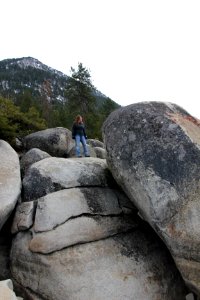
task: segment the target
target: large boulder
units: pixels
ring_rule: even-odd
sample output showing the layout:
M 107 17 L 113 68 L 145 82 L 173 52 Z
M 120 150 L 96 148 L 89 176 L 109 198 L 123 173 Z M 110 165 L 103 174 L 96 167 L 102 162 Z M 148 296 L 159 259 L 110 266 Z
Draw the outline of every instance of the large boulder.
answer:
M 53 156 L 60 157 L 67 157 L 68 153 L 74 145 L 74 141 L 71 136 L 71 131 L 65 128 L 59 127 L 55 128 L 52 128 L 36 132 L 26 136 L 23 141 L 23 144 L 26 150 L 29 150 L 33 148 L 39 148 L 40 150 L 44 151 Z
M 183 277 L 190 288 L 200 296 L 200 254 L 199 249 L 200 237 L 200 233 L 199 229 L 200 225 L 200 203 L 199 199 L 200 195 L 200 122 L 175 104 L 158 102 L 142 102 L 119 109 L 110 115 L 104 124 L 103 133 L 107 154 L 107 163 L 115 179 L 133 202 L 139 209 L 140 213 L 143 217 L 157 232 L 165 242 L 167 246 L 170 250 Z
M 163 245 L 149 232 L 145 233 L 139 228 L 132 231 L 118 235 L 101 240 L 65 248 L 65 249 L 48 254 L 33 253 L 29 247 L 33 235 L 29 232 L 20 232 L 14 239 L 11 254 L 12 259 L 11 266 L 12 275 L 20 285 L 35 295 L 34 299 L 40 300 L 45 299 L 53 300 L 80 299 L 84 300 L 91 299 L 102 299 L 119 300 L 124 299 L 133 300 L 153 300 L 157 299 L 170 300 L 181 300 L 185 298 L 186 292 L 181 278 L 171 258 Z M 56 243 L 56 235 L 53 242 Z
M 28 169 L 32 164 L 45 158 L 47 158 L 51 156 L 47 153 L 37 148 L 34 148 L 30 150 L 23 155 L 20 161 L 20 165 L 22 176 L 24 176 L 24 175 Z
M 21 181 L 20 168 L 19 159 L 17 154 L 13 148 L 6 142 L 0 139 L 0 165 L 1 163 L 0 172 L 0 230 L 3 225 L 10 215 L 15 207 L 16 203 L 20 196 L 21 190 Z
M 127 198 L 124 194 L 119 192 L 118 190 L 114 190 L 107 187 L 84 187 L 82 188 L 74 188 L 61 190 L 47 195 L 38 199 L 37 202 L 37 208 L 35 214 L 34 212 L 35 218 L 34 228 L 35 232 L 39 232 L 48 231 L 56 228 L 57 226 L 62 224 L 70 219 L 85 215 L 89 215 L 93 216 L 97 215 L 106 216 L 112 215 L 116 216 L 122 214 L 124 207 L 131 209 L 134 208 L 131 202 L 129 202 Z M 32 201 L 30 202 L 24 202 L 17 206 L 22 207 L 21 211 L 25 211 L 26 219 L 28 219 L 28 213 L 24 209 L 24 204 L 28 204 L 32 207 L 31 203 L 35 203 Z
M 29 169 L 26 175 L 23 180 L 24 196 L 24 200 L 28 201 L 36 199 L 52 192 L 67 188 L 83 186 L 106 186 L 110 185 L 115 184 L 112 176 L 107 167 L 106 161 L 101 159 L 95 158 L 75 158 L 77 159 L 69 158 L 68 159 L 51 157 L 52 158 L 47 158 L 33 164 Z

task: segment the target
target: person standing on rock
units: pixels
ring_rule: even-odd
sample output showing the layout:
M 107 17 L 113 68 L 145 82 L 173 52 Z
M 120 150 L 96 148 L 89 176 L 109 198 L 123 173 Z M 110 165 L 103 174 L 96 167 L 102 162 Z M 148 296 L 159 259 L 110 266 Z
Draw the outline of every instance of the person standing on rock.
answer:
M 77 115 L 73 124 L 72 131 L 72 138 L 75 139 L 76 147 L 76 156 L 78 157 L 82 157 L 80 151 L 80 142 L 81 142 L 83 146 L 84 152 L 85 157 L 89 157 L 90 156 L 88 150 L 88 146 L 87 148 L 86 142 L 87 136 L 85 130 L 85 125 L 84 125 L 82 117 L 79 115 Z

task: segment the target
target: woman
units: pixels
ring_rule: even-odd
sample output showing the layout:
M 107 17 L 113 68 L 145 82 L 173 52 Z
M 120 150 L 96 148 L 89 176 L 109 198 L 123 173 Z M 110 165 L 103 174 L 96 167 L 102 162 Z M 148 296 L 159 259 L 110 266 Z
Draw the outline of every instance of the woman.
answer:
M 86 144 L 86 140 L 87 138 L 85 130 L 85 128 L 82 117 L 79 115 L 77 115 L 74 123 L 72 129 L 72 138 L 75 139 L 76 147 L 76 156 L 78 157 L 82 157 L 80 154 L 80 142 L 81 142 L 83 146 L 84 152 L 85 157 L 89 157 L 90 156 L 88 152 L 88 148 Z

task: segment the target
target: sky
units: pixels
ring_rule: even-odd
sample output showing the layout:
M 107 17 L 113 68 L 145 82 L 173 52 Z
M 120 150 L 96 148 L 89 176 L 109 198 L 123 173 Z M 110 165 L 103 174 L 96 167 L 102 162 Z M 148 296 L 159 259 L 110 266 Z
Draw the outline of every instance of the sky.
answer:
M 1 32 L 0 37 L 0 59 L 15 58 L 31 56 L 37 59 L 43 63 L 70 76 L 70 67 L 77 69 L 79 61 L 90 71 L 92 82 L 97 89 L 116 102 L 123 106 L 142 101 L 164 101 L 176 103 L 194 116 L 200 119 L 200 0 L 55 0 L 0 0 L 0 7 L 1 14 L 0 21 Z

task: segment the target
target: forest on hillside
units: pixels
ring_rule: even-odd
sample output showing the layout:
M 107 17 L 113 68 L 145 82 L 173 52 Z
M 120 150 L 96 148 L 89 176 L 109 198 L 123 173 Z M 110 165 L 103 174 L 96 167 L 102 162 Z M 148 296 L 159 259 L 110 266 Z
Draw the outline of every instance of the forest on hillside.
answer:
M 80 62 L 77 69 L 71 68 L 71 77 L 68 78 L 65 90 L 64 91 L 66 101 L 49 101 L 51 92 L 51 87 L 49 81 L 45 80 L 42 86 L 41 96 L 34 99 L 30 89 L 25 90 L 23 94 L 18 95 L 15 100 L 10 98 L 8 99 L 0 95 L 0 138 L 5 140 L 15 146 L 15 139 L 17 138 L 21 139 L 26 135 L 39 130 L 56 127 L 64 127 L 71 130 L 74 118 L 78 114 L 82 115 L 86 126 L 87 134 L 89 138 L 95 138 L 102 140 L 101 128 L 104 121 L 111 112 L 119 107 L 118 104 L 109 98 L 105 98 L 99 106 L 97 99 L 98 96 L 94 94 L 95 88 L 92 84 L 90 73 Z

